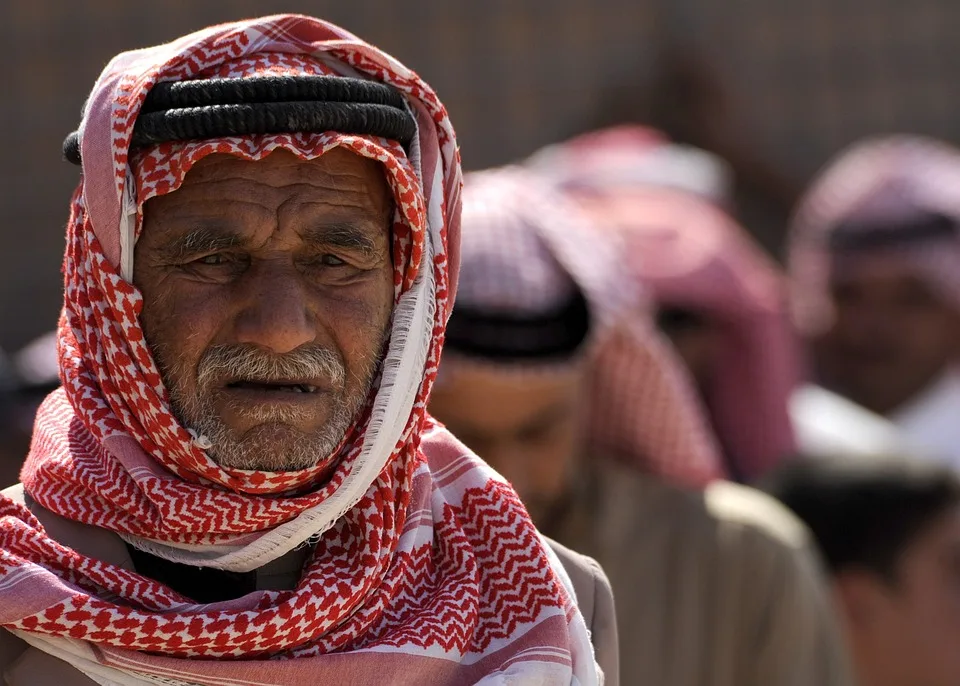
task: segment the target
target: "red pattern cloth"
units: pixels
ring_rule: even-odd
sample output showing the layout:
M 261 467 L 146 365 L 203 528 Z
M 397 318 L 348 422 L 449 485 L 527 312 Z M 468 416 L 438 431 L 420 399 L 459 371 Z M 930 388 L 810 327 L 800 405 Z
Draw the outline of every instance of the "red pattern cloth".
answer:
M 43 506 L 70 519 L 116 532 L 135 545 L 167 559 L 237 571 L 252 570 L 310 540 L 316 546 L 295 591 L 259 591 L 228 602 L 200 605 L 145 577 L 76 553 L 51 539 L 28 510 L 0 497 L 0 624 L 35 646 L 111 683 L 147 683 L 149 674 L 176 683 L 327 683 L 352 675 L 357 683 L 502 683 L 538 679 L 543 683 L 598 683 L 584 620 L 575 608 L 562 567 L 539 536 L 512 489 L 429 418 L 425 410 L 455 289 L 459 245 L 460 165 L 454 134 L 443 106 L 425 83 L 395 60 L 337 27 L 308 17 L 284 15 L 214 27 L 155 48 L 122 54 L 109 63 L 88 101 L 81 129 L 83 177 L 73 200 L 65 260 L 66 297 L 59 332 L 62 389 L 49 396 L 38 415 L 33 446 L 21 476 L 26 491 Z M 131 282 L 133 248 L 145 199 L 176 190 L 192 164 L 214 151 L 256 160 L 280 147 L 311 160 L 337 146 L 381 162 L 396 202 L 393 232 L 396 295 L 391 342 L 368 408 L 335 455 L 302 472 L 271 473 L 220 468 L 170 412 L 166 390 L 137 321 L 143 299 Z M 409 158 L 395 141 L 343 134 L 258 136 L 161 145 L 128 158 L 129 140 L 143 96 L 156 82 L 266 73 L 358 74 L 388 83 L 405 94 L 419 127 Z

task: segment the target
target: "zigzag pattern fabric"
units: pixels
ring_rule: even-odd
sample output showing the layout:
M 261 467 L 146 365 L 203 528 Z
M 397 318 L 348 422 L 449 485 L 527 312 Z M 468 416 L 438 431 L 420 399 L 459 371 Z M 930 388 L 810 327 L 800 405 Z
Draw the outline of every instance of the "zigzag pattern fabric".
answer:
M 115 532 L 133 545 L 170 560 L 236 571 L 253 570 L 307 542 L 315 547 L 295 590 L 258 591 L 231 601 L 202 605 L 147 577 L 82 555 L 51 539 L 28 509 L 0 496 L 0 624 L 32 645 L 71 663 L 99 683 L 287 684 L 336 682 L 350 676 L 351 683 L 504 683 L 591 684 L 600 682 L 586 630 L 562 567 L 537 532 L 512 489 L 428 416 L 425 410 L 457 281 L 461 171 L 454 133 L 442 104 L 424 82 L 392 58 L 335 26 L 307 17 L 287 15 L 218 26 L 154 48 L 120 55 L 106 67 L 87 104 L 81 129 L 83 177 L 73 199 L 64 267 L 66 294 L 59 332 L 62 387 L 40 408 L 32 448 L 21 477 L 25 490 L 43 507 L 72 520 Z M 381 162 L 396 203 L 393 236 L 395 308 L 389 349 L 366 410 L 335 453 L 307 471 L 275 473 L 220 468 L 203 450 L 203 442 L 177 421 L 139 323 L 143 297 L 132 284 L 132 255 L 146 199 L 175 191 L 192 165 L 208 154 L 225 153 L 255 161 L 281 148 L 309 161 L 338 146 Z M 268 135 L 159 145 L 127 156 L 134 123 L 146 92 L 156 82 L 272 74 L 358 75 L 388 83 L 403 93 L 419 125 L 409 156 L 392 140 L 334 133 Z

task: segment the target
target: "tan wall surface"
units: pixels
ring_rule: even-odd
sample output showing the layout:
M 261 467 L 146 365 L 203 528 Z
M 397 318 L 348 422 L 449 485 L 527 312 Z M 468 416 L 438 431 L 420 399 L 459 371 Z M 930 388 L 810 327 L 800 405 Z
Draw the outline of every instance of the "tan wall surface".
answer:
M 111 0 L 6 0 L 0 4 L 0 127 L 0 204 L 4 249 L 0 251 L 0 347 L 15 348 L 55 324 L 60 297 L 59 265 L 69 196 L 78 172 L 59 158 L 63 136 L 76 127 L 83 100 L 106 61 L 119 51 L 164 41 L 214 22 L 269 12 L 300 11 L 330 19 L 390 52 L 423 75 L 434 86 L 450 110 L 468 169 L 503 163 L 605 120 L 608 106 L 645 119 L 661 46 L 667 43 L 697 50 L 728 84 L 738 115 L 754 143 L 784 171 L 805 179 L 840 146 L 865 133 L 907 129 L 960 141 L 960 39 L 960 1 L 940 0 L 663 0 L 659 10 L 654 0 L 383 0 L 258 2 L 213 0 L 151 2 Z M 776 235 L 783 218 L 757 230 Z

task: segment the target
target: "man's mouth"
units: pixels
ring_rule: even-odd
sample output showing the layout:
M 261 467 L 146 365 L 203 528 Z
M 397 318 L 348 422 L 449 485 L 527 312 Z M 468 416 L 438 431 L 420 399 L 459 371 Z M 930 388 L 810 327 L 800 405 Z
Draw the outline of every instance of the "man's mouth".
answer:
M 309 394 L 316 393 L 319 389 L 317 385 L 308 382 L 290 381 L 285 380 L 281 381 L 263 381 L 240 380 L 231 382 L 226 385 L 227 389 L 245 390 L 259 392 L 296 393 L 297 394 Z

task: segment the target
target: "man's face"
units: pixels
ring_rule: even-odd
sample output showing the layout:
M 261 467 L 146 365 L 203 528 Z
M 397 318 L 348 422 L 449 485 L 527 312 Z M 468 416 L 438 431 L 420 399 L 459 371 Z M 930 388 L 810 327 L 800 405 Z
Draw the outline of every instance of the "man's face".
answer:
M 688 309 L 671 307 L 660 307 L 656 319 L 659 330 L 668 338 L 685 365 L 701 392 L 710 387 L 721 350 L 722 334 L 719 326 L 703 314 Z
M 429 411 L 482 459 L 512 483 L 537 525 L 543 526 L 555 505 L 567 494 L 581 448 L 580 436 L 582 371 L 578 368 L 561 372 L 539 375 L 521 375 L 456 365 L 456 361 L 449 361 L 432 393 Z
M 144 295 L 141 323 L 171 396 L 172 407 L 181 423 L 212 439 L 211 457 L 225 467 L 278 471 L 301 469 L 315 465 L 335 449 L 366 400 L 380 360 L 392 310 L 393 286 L 389 228 L 391 197 L 379 164 L 336 148 L 317 159 L 306 162 L 283 150 L 254 163 L 227 155 L 210 155 L 193 166 L 178 191 L 149 200 L 144 207 L 144 228 L 135 250 L 134 282 Z
M 879 261 L 863 263 L 834 281 L 831 288 L 836 318 L 831 330 L 813 343 L 818 371 L 824 383 L 862 405 L 882 414 L 895 410 L 925 388 L 955 359 L 960 346 L 960 312 L 936 294 L 905 265 Z
M 853 651 L 864 686 L 960 686 L 960 592 L 960 506 L 954 506 L 930 525 L 907 550 L 900 561 L 896 581 L 860 579 L 859 600 L 847 608 L 847 619 Z

